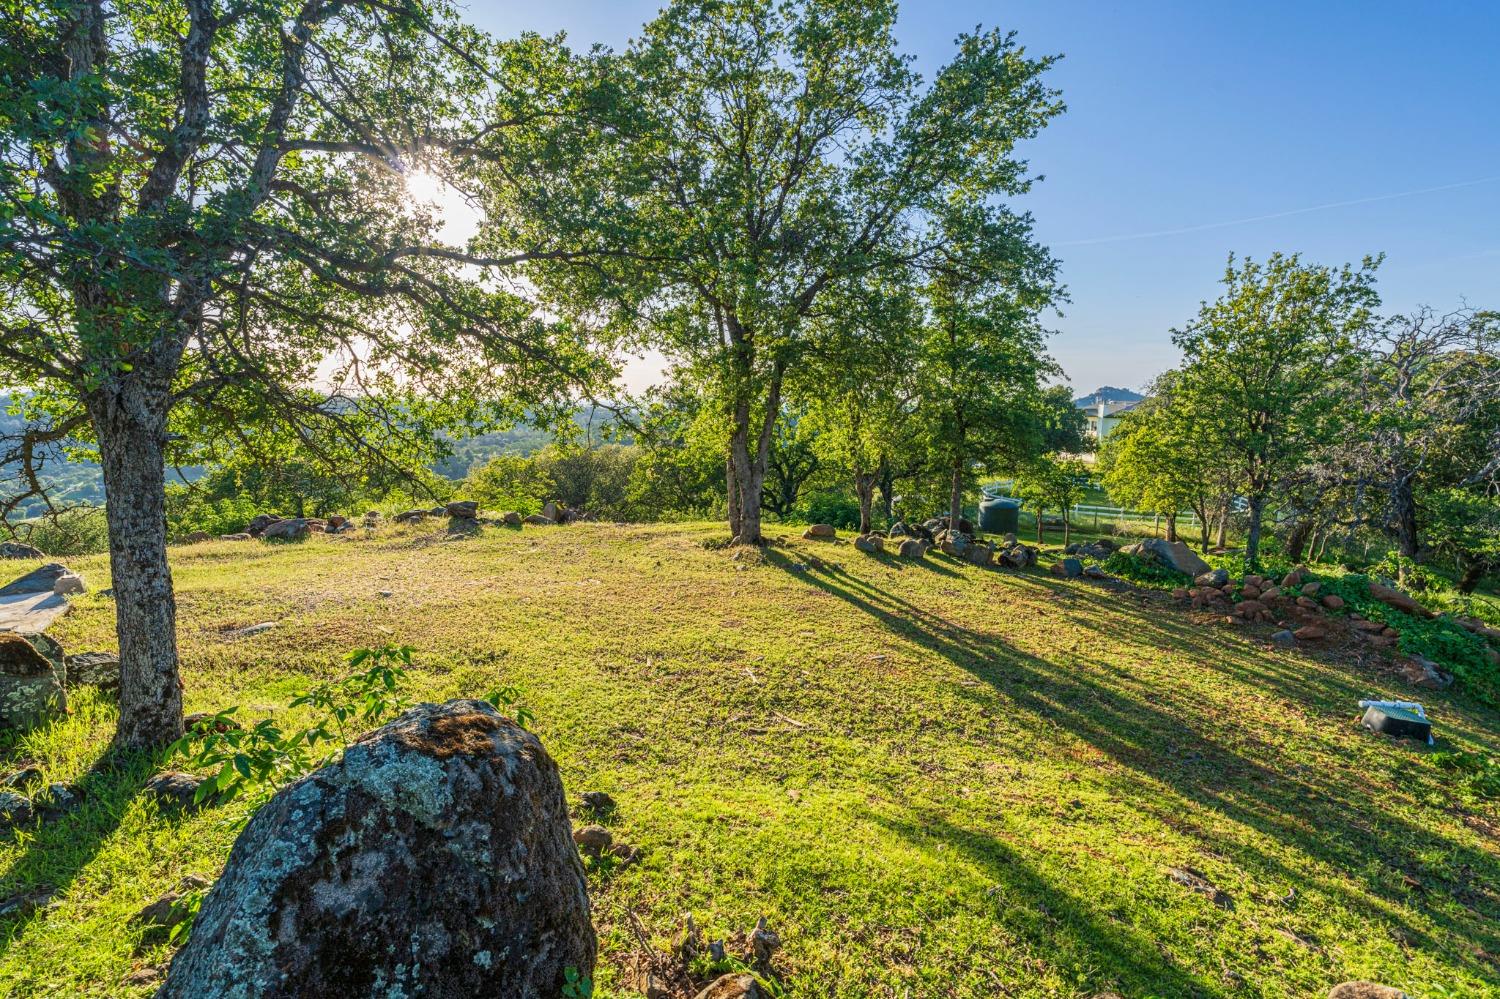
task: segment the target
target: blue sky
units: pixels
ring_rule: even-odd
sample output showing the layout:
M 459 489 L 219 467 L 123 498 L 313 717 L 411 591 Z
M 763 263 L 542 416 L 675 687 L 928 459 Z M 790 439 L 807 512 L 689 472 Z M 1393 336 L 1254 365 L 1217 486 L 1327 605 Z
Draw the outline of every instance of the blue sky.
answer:
M 1176 360 L 1168 331 L 1191 318 L 1200 300 L 1213 297 L 1229 252 L 1260 257 L 1279 249 L 1331 264 L 1384 251 L 1379 287 L 1389 311 L 1423 304 L 1500 306 L 1500 1 L 1476 0 L 1413 3 L 1325 0 L 1250 3 L 1063 0 L 923 2 L 907 0 L 897 28 L 903 46 L 928 74 L 945 60 L 957 33 L 980 24 L 1014 30 L 1032 53 L 1063 53 L 1051 81 L 1062 90 L 1069 110 L 1022 151 L 1045 181 L 1020 204 L 1035 215 L 1039 237 L 1059 256 L 1072 302 L 1056 320 L 1053 352 L 1080 393 L 1104 384 L 1138 387 Z M 565 31 L 576 48 L 599 42 L 619 48 L 657 9 L 659 2 L 552 0 L 544 4 L 471 4 L 469 16 L 495 34 Z

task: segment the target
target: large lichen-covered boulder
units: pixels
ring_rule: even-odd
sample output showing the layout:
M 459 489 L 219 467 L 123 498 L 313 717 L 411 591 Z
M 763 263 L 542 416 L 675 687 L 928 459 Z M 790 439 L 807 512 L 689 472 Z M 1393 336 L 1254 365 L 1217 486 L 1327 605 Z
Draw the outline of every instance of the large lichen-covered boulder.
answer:
M 1169 542 L 1159 538 L 1151 538 L 1122 549 L 1125 553 L 1145 558 L 1153 558 L 1166 567 L 1195 578 L 1211 571 L 1211 567 L 1184 543 L 1180 541 Z
M 536 738 L 479 700 L 419 705 L 349 748 L 341 760 L 286 787 L 256 813 L 234 846 L 223 874 L 204 901 L 188 943 L 175 959 L 157 999 L 409 996 L 555 997 L 562 994 L 567 969 L 591 976 L 596 953 L 582 864 L 574 844 L 558 769 Z
M 16 633 L 0 632 L 0 728 L 31 729 L 65 713 L 64 677 L 61 664 L 48 655 L 30 640 Z
M 264 540 L 273 541 L 299 541 L 307 538 L 311 530 L 311 524 L 309 520 L 301 518 L 295 518 L 286 520 L 281 520 L 266 526 L 259 536 Z

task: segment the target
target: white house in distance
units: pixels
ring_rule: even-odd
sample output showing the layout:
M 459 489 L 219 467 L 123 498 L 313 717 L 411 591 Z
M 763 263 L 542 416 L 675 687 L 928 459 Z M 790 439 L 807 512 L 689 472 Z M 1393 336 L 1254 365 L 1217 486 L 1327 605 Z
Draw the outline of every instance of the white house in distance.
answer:
M 1145 396 L 1126 389 L 1104 386 L 1089 395 L 1074 400 L 1076 407 L 1086 412 L 1087 432 L 1100 442 L 1108 436 L 1119 422 L 1119 418 L 1143 401 Z

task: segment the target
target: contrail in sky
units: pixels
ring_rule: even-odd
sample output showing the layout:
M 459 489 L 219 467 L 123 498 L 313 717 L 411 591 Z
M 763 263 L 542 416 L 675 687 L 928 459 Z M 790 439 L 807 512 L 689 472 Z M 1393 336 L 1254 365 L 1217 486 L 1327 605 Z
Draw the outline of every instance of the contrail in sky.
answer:
M 1373 203 L 1468 187 L 1500 180 L 1500 174 L 1472 180 L 1401 192 L 1342 201 L 1245 218 L 1132 234 L 1059 242 L 1052 245 L 1061 247 L 1095 245 L 1167 236 L 1229 227 L 1327 210 Z

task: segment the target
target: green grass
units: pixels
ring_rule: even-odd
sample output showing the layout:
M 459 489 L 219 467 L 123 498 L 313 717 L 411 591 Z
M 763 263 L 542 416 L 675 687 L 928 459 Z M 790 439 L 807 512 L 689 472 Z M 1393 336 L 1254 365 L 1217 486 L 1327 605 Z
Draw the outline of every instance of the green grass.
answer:
M 251 717 L 283 707 L 297 689 L 338 674 L 349 648 L 392 641 L 417 647 L 413 693 L 433 700 L 519 684 L 572 797 L 597 788 L 616 797 L 615 836 L 645 850 L 639 865 L 589 874 L 602 951 L 596 996 L 633 997 L 624 976 L 640 950 L 631 915 L 654 948 L 666 949 L 689 911 L 712 937 L 747 929 L 763 914 L 786 943 L 779 956 L 784 996 L 1231 997 L 1319 996 L 1344 978 L 1373 978 L 1423 996 L 1500 996 L 1500 807 L 1465 790 L 1426 747 L 1377 738 L 1357 726 L 1359 697 L 1411 695 L 1376 656 L 1354 661 L 1268 647 L 1263 632 L 1195 620 L 1155 592 L 1112 593 L 1084 582 L 961 564 L 938 555 L 918 564 L 860 554 L 849 545 L 789 540 L 750 560 L 703 547 L 719 527 L 574 525 L 446 540 L 423 529 L 291 546 L 220 543 L 173 549 L 189 711 L 240 704 Z M 82 810 L 32 836 L 0 842 L 0 897 L 46 884 L 59 890 L 55 907 L 0 923 L 0 995 L 147 995 L 119 984 L 132 968 L 166 959 L 162 944 L 144 948 L 128 917 L 188 873 L 216 875 L 232 840 L 235 804 L 184 819 L 159 816 L 138 792 L 148 766 L 90 772 L 110 732 L 112 706 L 80 696 L 69 719 L 28 738 L 9 755 L 36 759 L 52 781 L 85 778 L 91 795 Z M 1495 755 L 1500 718 L 1457 691 L 1425 695 L 1444 750 Z M 55 632 L 70 651 L 113 647 L 111 603 L 87 596 Z M 1167 880 L 1165 867 L 1195 867 L 1234 899 L 1231 911 Z M 271 619 L 281 627 L 250 639 L 227 640 L 226 631 Z M 76 565 L 98 586 L 107 574 L 98 557 Z

